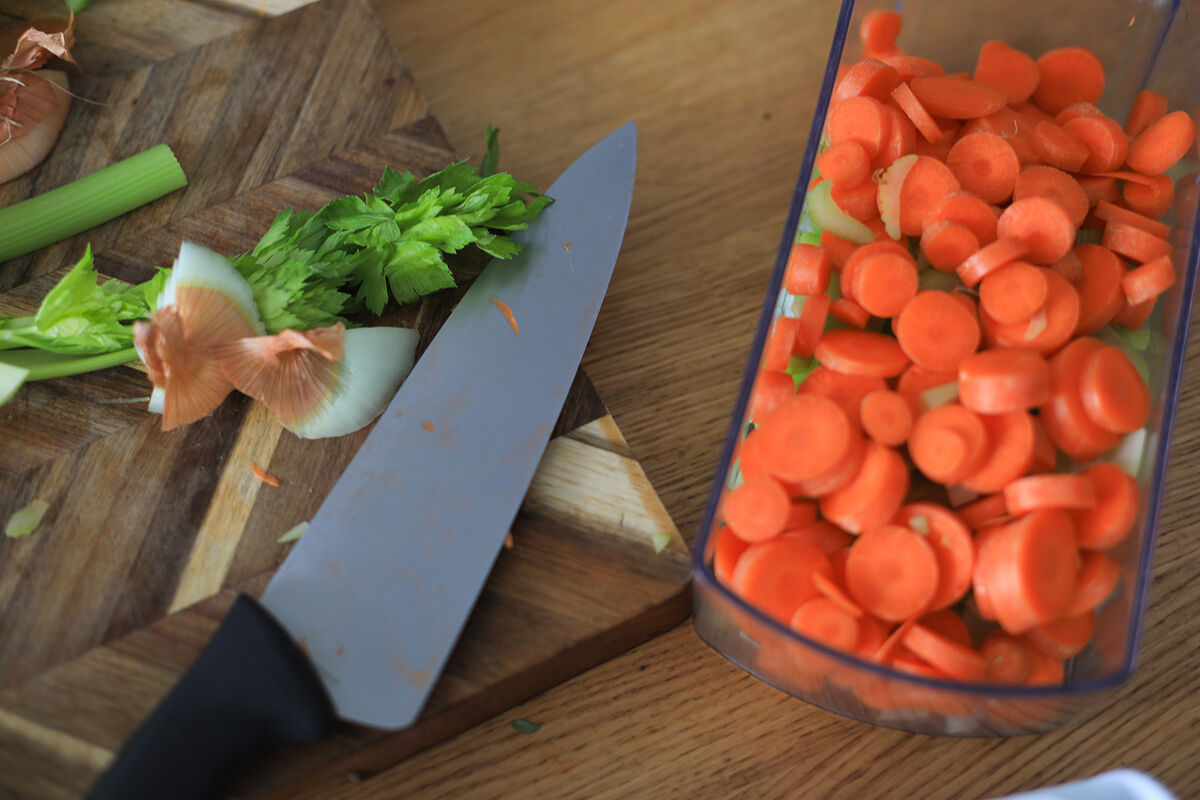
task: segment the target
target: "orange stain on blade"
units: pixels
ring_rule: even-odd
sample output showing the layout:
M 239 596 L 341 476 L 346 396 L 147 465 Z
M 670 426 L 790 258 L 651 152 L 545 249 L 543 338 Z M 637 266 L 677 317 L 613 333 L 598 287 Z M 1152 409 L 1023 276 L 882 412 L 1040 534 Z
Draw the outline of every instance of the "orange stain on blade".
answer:
M 255 478 L 264 483 L 273 487 L 278 487 L 280 483 L 279 479 L 274 475 L 265 471 L 256 464 L 252 462 L 250 465 L 250 469 Z
M 502 301 L 494 297 L 490 300 L 502 313 L 512 329 L 515 335 L 519 334 L 518 324 L 509 306 Z

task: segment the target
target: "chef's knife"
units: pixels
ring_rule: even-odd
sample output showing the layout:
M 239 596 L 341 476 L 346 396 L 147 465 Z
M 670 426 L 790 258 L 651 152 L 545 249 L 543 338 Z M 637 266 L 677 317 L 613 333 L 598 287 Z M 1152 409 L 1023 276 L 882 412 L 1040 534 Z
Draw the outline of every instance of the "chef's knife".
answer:
M 629 212 L 635 173 L 636 131 L 631 121 L 588 150 L 546 191 L 554 200 L 531 228 L 514 236 L 524 247 L 516 259 L 491 262 L 473 283 L 415 366 L 263 594 L 260 603 L 242 594 L 194 665 L 130 739 L 88 795 L 96 799 L 215 797 L 245 759 L 275 742 L 316 742 L 331 734 L 336 717 L 374 727 L 397 730 L 414 722 L 452 649 L 498 553 L 543 452 L 587 343 L 616 261 Z

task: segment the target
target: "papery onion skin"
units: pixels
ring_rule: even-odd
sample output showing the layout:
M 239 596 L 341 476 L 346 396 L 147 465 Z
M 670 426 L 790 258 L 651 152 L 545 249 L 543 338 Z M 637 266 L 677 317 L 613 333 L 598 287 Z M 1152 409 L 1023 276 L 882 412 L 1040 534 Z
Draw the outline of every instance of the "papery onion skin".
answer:
M 42 70 L 37 73 L 0 73 L 0 183 L 4 183 L 26 173 L 41 163 L 52 150 L 60 134 L 69 111 L 71 98 L 67 91 L 67 77 L 65 73 L 53 70 Z

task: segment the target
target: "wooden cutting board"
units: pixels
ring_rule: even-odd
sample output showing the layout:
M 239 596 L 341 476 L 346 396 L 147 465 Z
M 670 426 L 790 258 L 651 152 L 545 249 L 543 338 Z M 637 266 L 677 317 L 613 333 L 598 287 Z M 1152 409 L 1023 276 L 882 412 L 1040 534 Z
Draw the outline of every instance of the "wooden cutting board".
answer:
M 146 374 L 134 365 L 28 385 L 0 411 L 0 520 L 37 497 L 50 507 L 35 535 L 0 542 L 0 797 L 78 797 L 201 649 L 239 590 L 258 594 L 289 550 L 277 537 L 313 514 L 368 431 L 330 440 L 304 441 L 283 430 L 264 408 L 236 395 L 199 423 L 165 433 L 137 399 L 150 394 Z M 189 187 L 73 239 L 0 265 L 0 314 L 28 314 L 90 241 L 102 274 L 134 282 L 171 263 L 183 238 L 231 255 L 251 248 L 278 211 L 290 205 L 313 210 L 334 197 L 368 190 L 386 165 L 424 176 L 456 157 L 366 0 L 325 0 L 273 17 L 286 3 L 105 0 L 79 16 L 76 56 L 86 72 L 72 81 L 74 101 L 63 137 L 40 169 L 0 188 L 0 206 L 37 194 L 163 141 L 172 147 L 189 177 Z M 282 750 L 241 781 L 239 795 L 299 796 L 314 781 L 362 780 L 406 755 L 472 725 L 683 620 L 689 611 L 687 548 L 590 381 L 580 370 L 505 548 L 419 723 L 404 732 L 384 733 L 346 725 L 323 746 Z M 387 314 L 384 323 L 417 326 L 424 347 L 456 299 L 453 290 Z M 25 18 L 56 6 L 32 2 L 6 8 Z M 453 266 L 466 281 L 483 260 L 462 257 Z M 257 481 L 251 463 L 279 477 L 278 489 Z M 670 542 L 656 553 L 655 536 Z

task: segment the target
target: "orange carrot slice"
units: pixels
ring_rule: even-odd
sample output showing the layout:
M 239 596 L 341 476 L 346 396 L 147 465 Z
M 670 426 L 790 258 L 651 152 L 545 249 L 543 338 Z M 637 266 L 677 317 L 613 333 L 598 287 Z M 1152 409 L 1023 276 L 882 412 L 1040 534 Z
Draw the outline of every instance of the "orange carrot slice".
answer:
M 926 225 L 930 226 L 940 221 L 951 221 L 964 225 L 973 233 L 981 247 L 996 240 L 997 217 L 988 204 L 970 192 L 959 191 L 950 193 L 940 199 L 926 219 Z
M 749 408 L 752 419 L 758 420 L 764 418 L 788 398 L 795 394 L 795 384 L 792 376 L 784 372 L 772 370 L 760 370 L 753 386 L 749 402 Z
M 716 534 L 716 542 L 713 559 L 713 569 L 716 577 L 724 586 L 730 584 L 732 574 L 738 560 L 750 544 L 736 535 L 730 527 L 726 526 L 719 529 Z
M 988 681 L 1017 684 L 1025 682 L 1031 667 L 1029 647 L 1024 640 L 998 629 L 989 633 L 980 644 L 979 651 L 985 662 L 985 676 Z
M 819 505 L 823 517 L 851 533 L 855 534 L 884 523 L 892 517 L 908 490 L 909 483 L 908 470 L 903 460 L 896 451 L 872 441 L 866 441 L 862 463 L 858 472 L 848 484 L 820 498 Z
M 888 318 L 896 316 L 916 293 L 918 286 L 918 273 L 910 256 L 889 252 L 879 252 L 863 259 L 857 266 L 853 275 L 852 284 L 854 300 L 873 316 Z
M 945 484 L 957 483 L 978 469 L 986 455 L 987 433 L 979 416 L 956 403 L 951 402 L 926 411 L 917 418 L 909 437 L 908 448 L 910 456 L 920 471 L 932 480 Z
M 975 558 L 975 547 L 968 527 L 955 512 L 935 503 L 918 502 L 904 505 L 895 513 L 894 522 L 905 526 L 924 536 L 934 552 L 938 567 L 938 581 L 937 588 L 929 605 L 930 609 L 945 609 L 960 601 L 970 587 Z
M 1064 662 L 1031 645 L 1029 646 L 1030 668 L 1025 681 L 1026 685 L 1059 685 L 1063 683 L 1065 673 Z
M 845 459 L 853 445 L 853 437 L 858 436 L 845 412 L 838 404 L 828 398 L 813 394 L 801 393 L 789 399 L 761 422 L 761 461 L 770 473 L 785 481 L 796 482 L 811 479 L 826 473 Z
M 1021 170 L 1021 164 L 1009 141 L 993 133 L 978 131 L 960 137 L 950 149 L 945 162 L 964 190 L 972 192 L 988 203 L 1002 203 L 1011 197 Z
M 745 480 L 735 488 L 726 493 L 723 504 L 723 516 L 729 527 L 744 541 L 757 542 L 773 538 L 783 531 L 789 515 L 791 501 L 783 486 L 776 480 L 769 478 L 752 478 Z
M 842 141 L 854 141 L 861 145 L 869 157 L 873 158 L 881 149 L 890 132 L 891 119 L 884 107 L 878 100 L 868 96 L 854 96 L 840 101 L 831 107 L 827 120 L 828 137 L 831 145 Z
M 979 249 L 979 240 L 966 225 L 949 220 L 941 220 L 927 223 L 920 240 L 921 251 L 932 266 L 942 271 L 951 272 Z
M 1129 147 L 1126 161 L 1131 169 L 1147 175 L 1161 174 L 1176 164 L 1188 150 L 1195 139 L 1195 124 L 1187 112 L 1180 110 L 1168 113 L 1151 124 L 1135 138 Z
M 1155 236 L 1140 228 L 1121 222 L 1111 220 L 1106 223 L 1101 244 L 1116 253 L 1139 263 L 1145 263 L 1171 254 L 1171 244 L 1165 239 Z
M 961 482 L 966 488 L 979 493 L 1001 492 L 1005 486 L 1027 474 L 1032 466 L 1036 447 L 1036 430 L 1033 424 L 1033 419 L 1026 411 L 1011 411 L 1006 413 L 980 415 L 989 439 L 987 454 L 980 466 L 972 473 L 964 477 Z
M 913 422 L 912 410 L 907 399 L 897 392 L 883 389 L 874 391 L 864 396 L 860 405 L 860 420 L 865 433 L 880 444 L 894 447 L 903 444 L 907 438 Z
M 997 493 L 972 502 L 958 508 L 956 512 L 961 520 L 973 531 L 991 525 L 1006 521 L 1008 517 L 1007 507 L 1002 493 Z
M 1061 617 L 1073 593 L 1078 569 L 1078 556 L 1071 519 L 1063 510 L 1040 509 L 995 530 L 979 553 L 979 566 L 974 575 L 975 586 L 985 583 L 991 609 L 1004 630 L 1014 635 Z
M 1035 152 L 1049 165 L 1071 172 L 1079 171 L 1090 156 L 1090 151 L 1086 143 L 1072 132 L 1052 122 L 1043 121 L 1037 123 L 1032 140 Z
M 905 355 L 914 363 L 933 371 L 942 372 L 957 370 L 959 363 L 978 348 L 981 334 L 978 319 L 949 293 L 936 290 L 925 290 L 917 293 L 893 322 L 893 331 Z
M 1095 350 L 1104 347 L 1103 343 L 1091 337 L 1078 337 L 1050 359 L 1051 377 L 1050 400 L 1039 408 L 1039 417 L 1053 443 L 1069 457 L 1079 461 L 1089 461 L 1115 446 L 1121 437 L 1096 425 L 1085 411 L 1079 389 L 1082 373 L 1088 358 Z
M 890 377 L 899 375 L 909 365 L 909 359 L 895 339 L 882 334 L 866 331 L 841 329 L 828 331 L 819 340 L 815 353 L 816 359 L 831 369 L 845 374 L 869 377 Z
M 1015 201 L 1031 197 L 1045 197 L 1059 203 L 1068 214 L 1072 224 L 1077 228 L 1082 224 L 1091 205 L 1086 192 L 1075 178 L 1053 166 L 1027 166 L 1018 177 L 1013 194 Z
M 828 316 L 831 310 L 831 300 L 827 294 L 813 294 L 806 297 L 795 333 L 794 354 L 809 357 L 813 355 L 817 344 L 824 331 Z
M 1139 488 L 1134 478 L 1115 465 L 1107 462 L 1100 462 L 1087 467 L 1083 473 L 1092 480 L 1096 497 L 1095 508 L 1079 511 L 1073 514 L 1079 546 L 1090 550 L 1103 550 L 1113 547 L 1125 538 L 1134 526 L 1139 506 Z
M 979 307 L 996 321 L 1012 324 L 1027 320 L 1044 307 L 1048 291 L 1047 282 L 1042 270 L 1024 261 L 1013 261 L 986 275 L 979 285 Z
M 902 83 L 890 93 L 893 99 L 928 143 L 937 143 L 942 137 L 942 130 L 933 117 L 921 103 L 906 83 Z
M 930 630 L 918 622 L 910 627 L 902 640 L 905 646 L 936 669 L 951 677 L 969 681 L 975 681 L 983 679 L 986 673 L 987 662 L 979 653 Z
M 791 248 L 785 272 L 784 284 L 787 291 L 794 295 L 809 295 L 824 294 L 827 290 L 832 268 L 832 263 L 828 254 L 822 247 L 796 242 Z
M 1135 138 L 1153 123 L 1165 115 L 1168 109 L 1167 99 L 1163 94 L 1147 89 L 1142 89 L 1135 97 L 1125 124 L 1125 132 L 1131 139 Z
M 1006 237 L 997 239 L 983 246 L 959 265 L 956 269 L 959 278 L 969 287 L 975 286 L 988 274 L 1028 254 L 1031 246 L 1018 238 Z
M 1132 211 L 1157 220 L 1166 215 L 1174 205 L 1175 197 L 1175 184 L 1169 175 L 1156 175 L 1139 182 L 1126 182 L 1122 189 L 1122 197 Z
M 975 68 L 972 77 L 974 81 L 996 89 L 1004 93 L 1010 106 L 1027 101 L 1033 94 L 1038 84 L 1040 76 L 1037 64 L 1029 55 L 1000 41 L 993 40 L 984 43 L 980 49 Z
M 1144 427 L 1149 417 L 1150 407 L 1149 389 L 1128 356 L 1116 347 L 1104 346 L 1094 350 L 1087 358 L 1080 376 L 1079 390 L 1083 408 L 1092 422 L 1102 429 L 1120 434 L 1129 433 Z
M 993 347 L 1024 347 L 1046 355 L 1054 353 L 1070 340 L 1078 324 L 1080 305 L 1078 293 L 1068 281 L 1055 271 L 1043 268 L 1043 274 L 1047 282 L 1047 299 L 1043 308 L 1029 320 L 1011 324 L 1000 323 L 985 313 L 980 313 L 980 321 L 986 342 Z
M 995 113 L 1008 103 L 1004 93 L 987 85 L 971 80 L 962 80 L 949 76 L 928 76 L 912 77 L 910 84 L 912 91 L 933 116 L 954 119 L 969 119 Z
M 981 351 L 966 358 L 960 364 L 958 373 L 959 399 L 964 407 L 982 414 L 1000 414 L 1034 408 L 1046 402 L 1049 398 L 1050 372 L 1048 363 L 1041 354 L 1027 348 L 1000 348 Z
M 933 550 L 925 539 L 906 528 L 893 525 L 884 525 L 862 533 L 851 546 L 846 565 L 846 581 L 848 590 L 857 603 L 869 613 L 886 621 L 901 622 L 914 618 L 926 610 L 934 595 L 938 578 L 938 566 Z
M 1119 581 L 1120 568 L 1117 562 L 1103 552 L 1085 549 L 1081 554 L 1081 561 L 1075 590 L 1065 612 L 1065 616 L 1073 616 L 1095 609 L 1109 597 Z
M 786 530 L 781 536 L 802 540 L 815 545 L 828 556 L 832 556 L 835 552 L 848 546 L 852 541 L 852 536 L 826 520 L 816 520 L 806 525 L 793 529 Z M 810 501 L 798 501 L 801 503 L 815 507 L 817 505 Z
M 900 186 L 898 213 L 900 233 L 907 236 L 919 236 L 922 232 L 927 218 L 945 195 L 962 189 L 958 179 L 946 164 L 932 157 L 918 155 Z
M 1176 278 L 1170 255 L 1164 255 L 1146 262 L 1124 274 L 1121 278 L 1121 287 L 1129 304 L 1136 305 L 1153 300 L 1172 286 Z
M 852 140 L 844 140 L 830 145 L 816 158 L 816 167 L 822 177 L 831 181 L 835 189 L 847 188 L 860 184 L 868 178 L 870 170 L 870 158 L 861 144 Z
M 865 14 L 859 26 L 859 37 L 865 49 L 869 51 L 884 52 L 895 50 L 895 43 L 902 29 L 902 20 L 901 15 L 894 11 L 881 9 L 873 9 Z
M 762 363 L 762 369 L 773 371 L 781 371 L 785 369 L 792 355 L 796 353 L 796 335 L 799 324 L 799 319 L 791 317 L 779 317 L 774 323 L 764 347 Z
M 1094 174 L 1111 172 L 1125 162 L 1128 151 L 1128 138 L 1117 121 L 1105 116 L 1082 116 L 1060 123 L 1063 128 L 1084 142 L 1089 151 L 1088 157 L 1080 168 L 1081 172 Z
M 832 302 L 829 308 L 829 315 L 844 323 L 859 329 L 865 328 L 870 319 L 870 314 L 863 307 L 852 301 L 844 298 L 838 298 Z
M 1076 245 L 1073 251 L 1079 261 L 1080 275 L 1074 282 L 1079 298 L 1080 310 L 1075 335 L 1091 335 L 1113 320 L 1122 305 L 1124 294 L 1122 279 L 1126 272 L 1125 266 L 1118 257 L 1106 248 L 1092 243 Z
M 828 559 L 817 547 L 807 542 L 785 537 L 777 537 L 767 541 L 753 544 L 744 551 L 736 562 L 731 578 L 731 589 L 745 601 L 770 616 L 787 624 L 798 607 L 820 595 L 812 581 L 812 574 L 819 572 L 830 574 L 832 569 Z
M 1056 659 L 1069 659 L 1078 654 L 1090 641 L 1095 630 L 1095 613 L 1089 610 L 1076 615 L 1063 617 L 1033 628 L 1025 635 L 1026 641 Z
M 998 240 L 1017 239 L 1029 248 L 1026 258 L 1035 264 L 1048 265 L 1060 260 L 1070 249 L 1074 243 L 1076 230 L 1069 214 L 1059 203 L 1045 197 L 1033 196 L 1014 201 L 1004 209 L 998 220 L 997 227 Z
M 856 427 L 861 427 L 859 414 L 862 398 L 871 392 L 886 388 L 886 382 L 882 377 L 853 375 L 834 371 L 822 365 L 812 371 L 801 385 L 800 392 L 818 394 L 828 397 L 839 405 Z
M 859 627 L 857 619 L 838 603 L 825 596 L 820 596 L 806 602 L 797 609 L 789 621 L 790 628 L 808 638 L 835 649 L 846 651 L 851 650 L 859 639 Z
M 1035 103 L 1049 113 L 1054 114 L 1075 103 L 1082 102 L 1095 103 L 1101 98 L 1105 84 L 1104 68 L 1094 53 L 1082 47 L 1071 46 L 1053 49 L 1045 53 L 1036 60 L 1039 76 L 1038 84 L 1032 96 Z
M 817 574 L 813 576 L 814 584 L 823 595 L 857 620 L 862 618 L 865 612 L 853 600 L 842 586 L 832 577 L 828 577 L 822 574 Z M 854 642 L 850 647 L 845 649 L 852 649 Z
M 1029 476 L 1015 480 L 1004 488 L 1004 495 L 1009 513 L 1016 516 L 1040 509 L 1086 510 L 1096 507 L 1095 487 L 1087 474 L 1049 474 Z
M 875 58 L 866 58 L 848 67 L 835 86 L 831 100 L 831 108 L 835 108 L 852 99 L 864 98 L 882 101 L 888 99 L 889 93 L 899 84 L 899 75 L 895 68 Z

